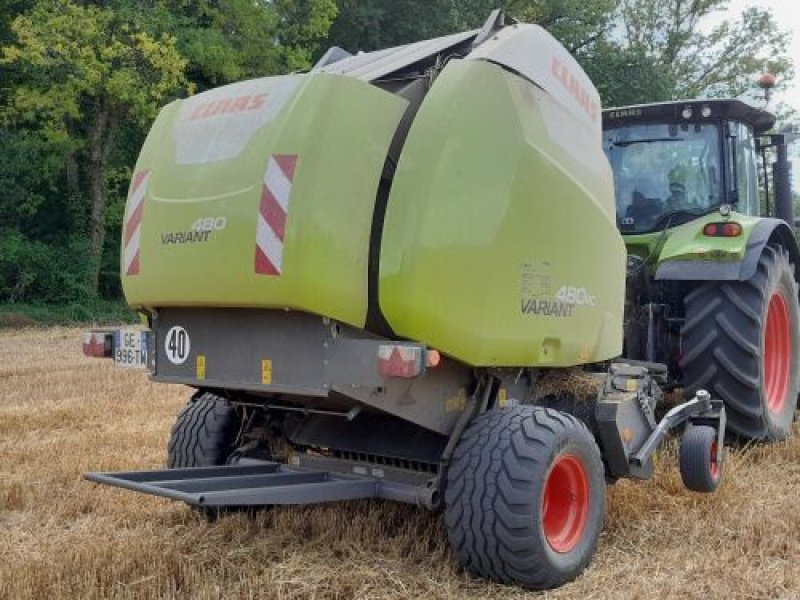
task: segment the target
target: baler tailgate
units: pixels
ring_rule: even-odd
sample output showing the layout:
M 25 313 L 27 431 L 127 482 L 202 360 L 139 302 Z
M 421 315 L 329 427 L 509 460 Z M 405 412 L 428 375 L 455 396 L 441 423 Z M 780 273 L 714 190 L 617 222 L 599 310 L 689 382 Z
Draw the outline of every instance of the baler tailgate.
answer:
M 181 501 L 197 506 L 212 507 L 247 506 L 260 506 L 278 504 L 304 504 L 380 497 L 379 482 L 373 479 L 352 477 L 320 471 L 310 471 L 290 468 L 285 465 L 265 461 L 257 464 L 110 473 L 88 473 L 84 475 L 88 480 Z

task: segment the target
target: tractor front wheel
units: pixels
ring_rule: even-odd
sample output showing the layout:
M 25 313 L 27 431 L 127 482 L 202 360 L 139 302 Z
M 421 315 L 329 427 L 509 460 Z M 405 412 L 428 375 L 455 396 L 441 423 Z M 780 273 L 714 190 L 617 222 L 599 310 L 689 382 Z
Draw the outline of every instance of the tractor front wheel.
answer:
M 595 440 L 584 424 L 571 415 L 542 407 L 516 406 L 487 412 L 479 417 L 465 432 L 455 451 L 448 471 L 445 495 L 445 515 L 449 539 L 462 565 L 474 575 L 536 589 L 552 588 L 575 578 L 588 564 L 594 554 L 603 523 L 606 499 L 603 463 Z
M 783 439 L 790 434 L 797 404 L 798 386 L 798 357 L 800 353 L 800 333 L 798 329 L 798 290 L 794 275 L 794 268 L 785 249 L 779 246 L 767 246 L 760 258 L 755 275 L 748 281 L 709 282 L 698 287 L 685 298 L 685 322 L 682 332 L 682 357 L 680 362 L 685 386 L 691 395 L 699 389 L 706 389 L 725 402 L 728 420 L 727 427 L 732 433 L 747 439 L 774 440 Z

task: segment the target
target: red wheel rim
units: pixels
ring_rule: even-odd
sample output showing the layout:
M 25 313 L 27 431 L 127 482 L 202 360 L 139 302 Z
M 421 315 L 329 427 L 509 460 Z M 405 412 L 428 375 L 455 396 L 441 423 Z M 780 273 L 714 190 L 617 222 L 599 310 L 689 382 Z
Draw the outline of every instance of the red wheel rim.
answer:
M 785 407 L 791 369 L 792 345 L 789 312 L 786 302 L 781 293 L 775 292 L 769 301 L 764 337 L 764 391 L 769 411 L 774 414 L 779 414 Z
M 589 483 L 585 469 L 580 459 L 573 455 L 563 455 L 557 459 L 552 466 L 545 482 L 542 504 L 542 519 L 544 534 L 549 544 L 554 551 L 561 553 L 569 552 L 578 544 L 586 527 L 589 509 Z
M 710 457 L 710 474 L 713 481 L 717 481 L 720 477 L 721 471 L 721 466 L 717 458 L 718 445 L 716 440 L 711 444 Z

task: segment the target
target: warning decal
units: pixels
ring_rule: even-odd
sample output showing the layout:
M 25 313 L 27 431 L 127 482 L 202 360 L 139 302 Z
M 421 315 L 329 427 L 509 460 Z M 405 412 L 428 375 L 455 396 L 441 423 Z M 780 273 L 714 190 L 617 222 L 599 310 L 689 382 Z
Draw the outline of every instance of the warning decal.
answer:
M 269 160 L 263 184 L 257 224 L 255 255 L 255 272 L 259 274 L 277 276 L 281 275 L 285 231 L 294 176 L 298 155 L 272 155 Z
M 140 271 L 140 258 L 141 224 L 145 198 L 150 177 L 150 170 L 143 170 L 134 174 L 128 201 L 128 214 L 125 221 L 125 230 L 123 254 L 123 271 L 127 276 L 138 275 Z

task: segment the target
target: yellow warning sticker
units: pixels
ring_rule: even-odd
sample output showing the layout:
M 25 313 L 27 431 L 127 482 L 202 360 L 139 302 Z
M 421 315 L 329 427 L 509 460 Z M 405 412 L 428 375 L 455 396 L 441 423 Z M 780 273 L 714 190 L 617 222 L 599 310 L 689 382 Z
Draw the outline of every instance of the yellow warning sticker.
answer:
M 498 391 L 498 396 L 497 403 L 498 407 L 502 408 L 507 405 L 507 393 L 506 389 L 501 387 Z
M 261 361 L 262 383 L 266 385 L 271 384 L 272 380 L 272 361 L 269 359 L 264 359 Z
M 444 408 L 446 413 L 458 411 L 462 411 L 466 404 L 466 394 L 464 390 L 460 389 L 457 394 L 448 398 L 444 402 Z
M 199 380 L 204 380 L 206 375 L 206 361 L 204 355 L 197 355 L 196 360 L 196 378 Z
M 635 379 L 630 379 L 630 378 L 626 380 L 626 387 L 628 392 L 635 392 L 637 389 L 637 380 Z

